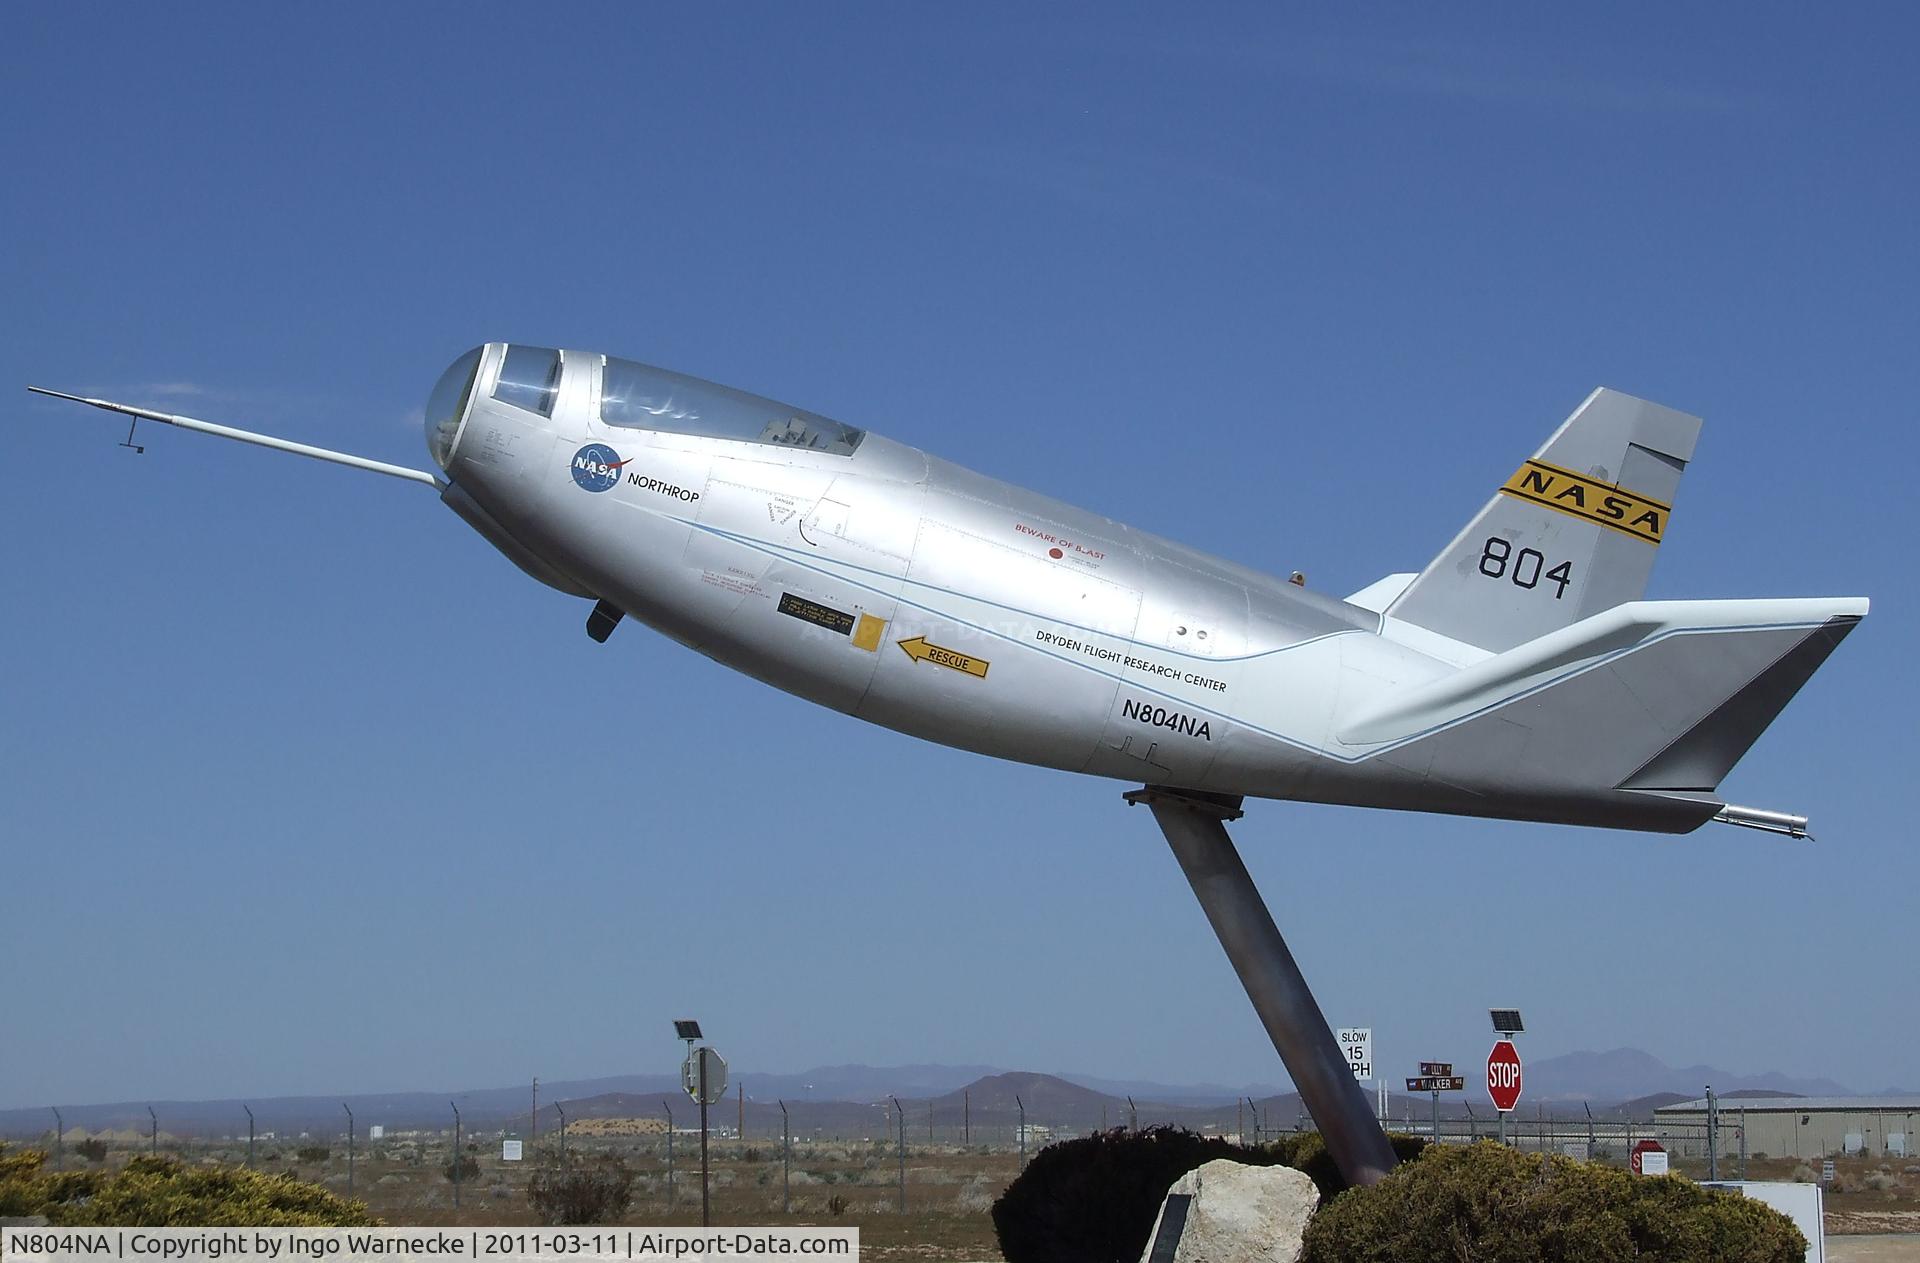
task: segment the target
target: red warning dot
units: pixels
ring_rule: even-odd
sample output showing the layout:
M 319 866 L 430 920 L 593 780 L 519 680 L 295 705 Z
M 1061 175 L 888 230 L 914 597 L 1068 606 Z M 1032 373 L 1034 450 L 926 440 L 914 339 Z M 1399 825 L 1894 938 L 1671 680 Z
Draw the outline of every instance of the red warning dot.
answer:
M 1064 555 L 1061 549 L 1056 547 L 1049 550 L 1049 556 L 1054 559 L 1061 559 Z

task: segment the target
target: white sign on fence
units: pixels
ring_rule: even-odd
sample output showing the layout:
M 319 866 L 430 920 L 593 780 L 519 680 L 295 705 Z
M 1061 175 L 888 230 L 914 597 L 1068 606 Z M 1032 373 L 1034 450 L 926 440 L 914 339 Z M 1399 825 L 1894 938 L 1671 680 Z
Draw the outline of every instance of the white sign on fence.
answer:
M 501 1160 L 506 1161 L 522 1161 L 522 1154 L 523 1142 L 518 1139 L 509 1139 L 502 1142 Z
M 1342 1051 L 1357 1080 L 1368 1083 L 1374 1078 L 1372 1048 L 1372 1028 L 1342 1028 L 1336 1033 Z
M 1669 1174 L 1669 1155 L 1663 1151 L 1648 1150 L 1641 1154 L 1641 1173 L 1648 1176 Z

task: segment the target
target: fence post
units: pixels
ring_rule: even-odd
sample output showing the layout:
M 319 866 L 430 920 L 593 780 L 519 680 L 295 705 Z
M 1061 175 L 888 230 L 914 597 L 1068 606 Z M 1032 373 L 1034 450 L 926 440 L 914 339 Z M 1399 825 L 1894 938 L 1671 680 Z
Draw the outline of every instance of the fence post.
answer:
M 667 1118 L 668 1126 L 666 1152 L 668 1208 L 670 1212 L 676 1204 L 674 1177 L 674 1124 L 670 1106 L 663 1098 L 662 1106 Z
M 905 1118 L 904 1109 L 896 1097 L 889 1097 L 893 1102 L 897 1118 L 897 1138 L 899 1212 L 904 1215 L 906 1211 L 905 1156 Z
M 783 1121 L 783 1214 L 791 1215 L 790 1186 L 791 1141 L 790 1118 L 783 1099 L 779 1103 Z
M 456 1210 L 460 1207 L 461 1163 L 463 1155 L 461 1144 L 461 1118 L 457 1103 L 449 1102 L 455 1116 L 456 1122 L 452 1163 L 452 1170 L 454 1189 L 453 1199 Z
M 1709 1084 L 1706 1088 L 1707 1114 L 1706 1139 L 1708 1174 L 1708 1180 L 1718 1180 L 1717 1109 L 1717 1097 Z

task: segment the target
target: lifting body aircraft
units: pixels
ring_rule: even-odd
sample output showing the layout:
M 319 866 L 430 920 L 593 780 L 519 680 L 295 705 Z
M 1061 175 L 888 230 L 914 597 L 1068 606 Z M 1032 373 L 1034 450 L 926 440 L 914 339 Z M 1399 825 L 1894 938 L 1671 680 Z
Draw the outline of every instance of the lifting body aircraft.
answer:
M 1869 608 L 1865 598 L 1645 601 L 1644 588 L 1699 432 L 1699 419 L 1612 390 L 1595 390 L 1419 574 L 1392 574 L 1343 600 L 1228 562 L 804 410 L 677 373 L 599 354 L 490 342 L 456 359 L 430 394 L 425 423 L 436 474 L 136 406 L 33 388 L 41 393 L 423 484 L 533 579 L 593 604 L 586 631 L 602 643 L 628 615 L 720 662 L 811 701 L 934 742 L 1037 765 L 1145 784 L 1125 797 L 1149 806 L 1342 1173 L 1351 1184 L 1382 1179 L 1396 1160 L 1317 1003 L 1225 829 L 1248 796 L 1679 833 L 1715 820 L 1804 837 L 1805 817 L 1728 805 L 1719 782 Z
M 1869 607 L 1865 598 L 1649 601 L 1642 594 L 1699 431 L 1699 419 L 1616 391 L 1596 389 L 1419 574 L 1393 574 L 1342 600 L 1205 554 L 808 411 L 678 373 L 593 353 L 490 342 L 458 358 L 434 387 L 425 418 L 436 474 L 116 402 L 33 389 L 144 419 L 230 437 L 424 484 L 530 577 L 594 604 L 586 626 L 601 641 L 628 615 L 719 662 L 819 704 L 931 741 L 1020 762 L 1230 798 L 1253 797 L 1672 832 L 1715 820 L 1802 835 L 1804 817 L 1727 805 L 1716 792 L 1723 777 Z

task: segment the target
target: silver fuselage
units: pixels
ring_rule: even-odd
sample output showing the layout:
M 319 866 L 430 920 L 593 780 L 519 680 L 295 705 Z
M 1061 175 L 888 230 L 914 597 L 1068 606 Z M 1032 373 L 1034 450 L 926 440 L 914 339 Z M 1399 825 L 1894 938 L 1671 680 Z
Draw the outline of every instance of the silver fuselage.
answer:
M 1421 810 L 1681 828 L 1712 814 L 1695 804 L 1674 809 L 1630 795 L 1526 791 L 1506 768 L 1497 787 L 1437 777 L 1418 737 L 1343 742 L 1339 722 L 1379 697 L 1454 673 L 1463 664 L 1457 644 L 1418 647 L 1381 635 L 1382 615 L 1146 533 L 869 433 L 851 455 L 605 424 L 597 416 L 599 356 L 569 352 L 549 417 L 491 398 L 501 350 L 493 344 L 483 359 L 447 468 L 447 502 L 531 575 L 564 591 L 599 598 L 718 662 L 821 705 L 941 744 L 1061 770 L 1233 794 Z M 589 491 L 573 474 L 577 457 L 595 444 L 616 453 L 612 485 Z

